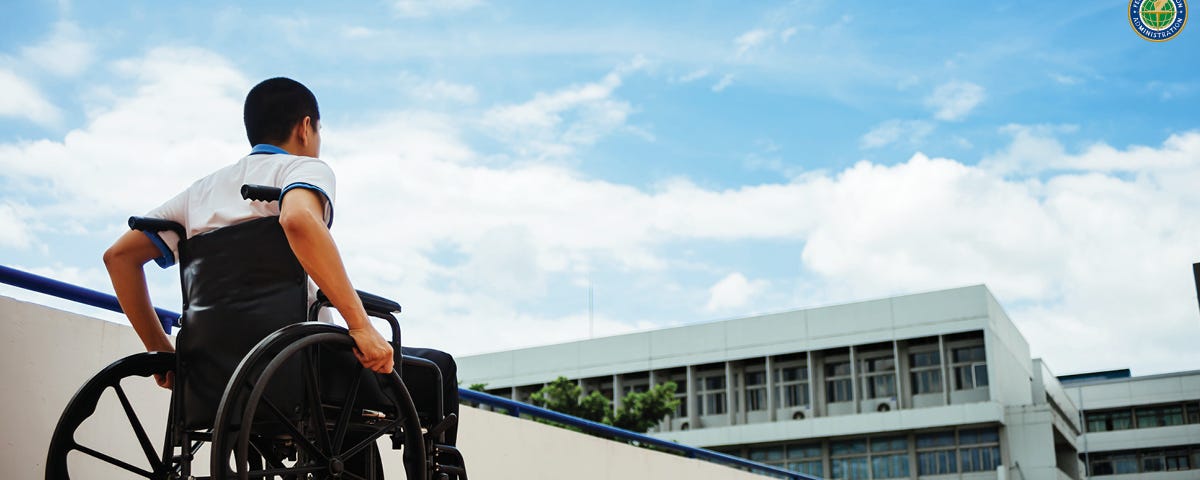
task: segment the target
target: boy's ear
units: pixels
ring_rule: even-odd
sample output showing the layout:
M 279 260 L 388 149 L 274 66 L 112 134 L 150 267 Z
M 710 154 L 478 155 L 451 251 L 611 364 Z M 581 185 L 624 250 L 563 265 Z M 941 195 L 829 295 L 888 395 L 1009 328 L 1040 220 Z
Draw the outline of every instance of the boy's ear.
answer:
M 312 141 L 311 137 L 312 133 L 315 129 L 310 116 L 306 116 L 293 127 L 292 136 L 302 145 L 307 145 Z

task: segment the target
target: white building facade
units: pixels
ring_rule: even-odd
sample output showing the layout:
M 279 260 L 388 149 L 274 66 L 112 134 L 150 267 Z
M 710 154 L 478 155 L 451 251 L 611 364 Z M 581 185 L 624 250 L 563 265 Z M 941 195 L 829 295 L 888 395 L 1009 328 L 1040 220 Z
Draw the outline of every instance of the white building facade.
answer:
M 923 478 L 1034 479 L 1085 478 L 1088 464 L 1104 468 L 1091 453 L 1099 442 L 1110 453 L 1120 441 L 1085 432 L 1074 389 L 1068 392 L 1041 361 L 1030 357 L 1028 344 L 984 285 L 680 327 L 458 358 L 462 385 L 485 383 L 488 392 L 522 401 L 560 375 L 578 381 L 586 392 L 599 391 L 618 405 L 623 394 L 668 381 L 675 381 L 681 406 L 651 435 L 737 455 L 821 477 L 844 479 Z M 1126 407 L 1112 392 L 1095 394 L 1096 413 Z M 1194 402 L 1200 397 L 1194 386 L 1180 386 L 1166 404 Z M 1192 436 L 1184 451 L 1195 452 L 1195 431 Z M 1184 430 L 1199 427 L 1188 422 L 1184 406 Z M 1085 401 L 1092 396 L 1089 385 L 1082 387 Z
M 1103 372 L 1095 374 L 1070 376 L 1062 379 L 1067 395 L 1083 412 L 1085 432 L 1080 440 L 1081 455 L 1092 476 L 1116 479 L 1200 479 L 1200 371 L 1192 371 L 1130 378 L 1128 370 L 1120 372 Z

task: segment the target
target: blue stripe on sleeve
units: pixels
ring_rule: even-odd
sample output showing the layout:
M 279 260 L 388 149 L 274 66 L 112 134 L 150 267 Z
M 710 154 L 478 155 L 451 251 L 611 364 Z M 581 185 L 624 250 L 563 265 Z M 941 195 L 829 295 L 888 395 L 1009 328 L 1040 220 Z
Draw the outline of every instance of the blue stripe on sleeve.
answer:
M 331 229 L 334 216 L 334 210 L 332 201 L 327 193 L 321 188 L 312 184 L 301 182 L 295 182 L 284 187 L 281 192 L 280 200 L 282 201 L 283 196 L 289 191 L 295 188 L 302 188 L 312 190 L 320 193 L 325 198 L 329 208 L 329 218 L 326 226 Z
M 142 231 L 159 250 L 161 255 L 153 260 L 160 267 L 164 269 L 171 267 L 175 264 L 175 256 L 173 252 L 166 244 L 164 240 L 159 236 L 157 232 L 146 231 Z

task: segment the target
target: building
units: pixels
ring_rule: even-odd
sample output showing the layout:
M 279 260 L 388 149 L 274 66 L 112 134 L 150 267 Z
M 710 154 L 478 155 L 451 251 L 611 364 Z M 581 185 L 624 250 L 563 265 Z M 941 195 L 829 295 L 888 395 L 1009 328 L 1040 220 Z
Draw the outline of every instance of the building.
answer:
M 661 423 L 653 435 L 829 478 L 866 479 L 893 478 L 1045 479 L 1084 478 L 1090 464 L 1096 475 L 1128 471 L 1129 454 L 1142 461 L 1169 447 L 1191 456 L 1182 462 L 1176 453 L 1163 453 L 1162 469 L 1139 467 L 1139 471 L 1164 471 L 1162 478 L 1200 478 L 1195 453 L 1200 446 L 1193 409 L 1200 397 L 1200 377 L 1194 374 L 1140 378 L 1079 377 L 1065 387 L 1043 362 L 1030 356 L 1028 344 L 987 288 L 983 285 L 730 320 L 459 358 L 459 372 L 464 384 L 485 383 L 489 392 L 522 401 L 559 375 L 579 381 L 586 391 L 598 390 L 618 403 L 623 394 L 669 380 L 677 383 L 681 407 Z M 1101 418 L 1120 418 L 1120 408 L 1137 418 L 1144 406 L 1162 407 L 1172 433 L 1163 437 L 1154 426 L 1125 432 L 1083 431 L 1079 404 L 1086 402 L 1087 421 L 1099 428 Z M 1143 388 L 1142 394 L 1120 393 Z
M 1081 455 L 1092 476 L 1113 475 L 1105 478 L 1200 478 L 1200 370 L 1131 378 L 1128 370 L 1064 377 L 1060 378 L 1068 396 L 1083 412 L 1085 431 L 1080 440 Z

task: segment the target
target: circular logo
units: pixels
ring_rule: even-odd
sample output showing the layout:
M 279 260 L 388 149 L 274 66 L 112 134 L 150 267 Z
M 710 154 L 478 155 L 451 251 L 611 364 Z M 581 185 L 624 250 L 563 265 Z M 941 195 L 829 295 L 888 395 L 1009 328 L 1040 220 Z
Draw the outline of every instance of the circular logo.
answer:
M 1128 12 L 1131 26 L 1138 35 L 1147 40 L 1155 42 L 1161 42 L 1169 40 L 1177 35 L 1186 26 L 1187 16 L 1187 7 L 1186 0 L 1130 0 Z

